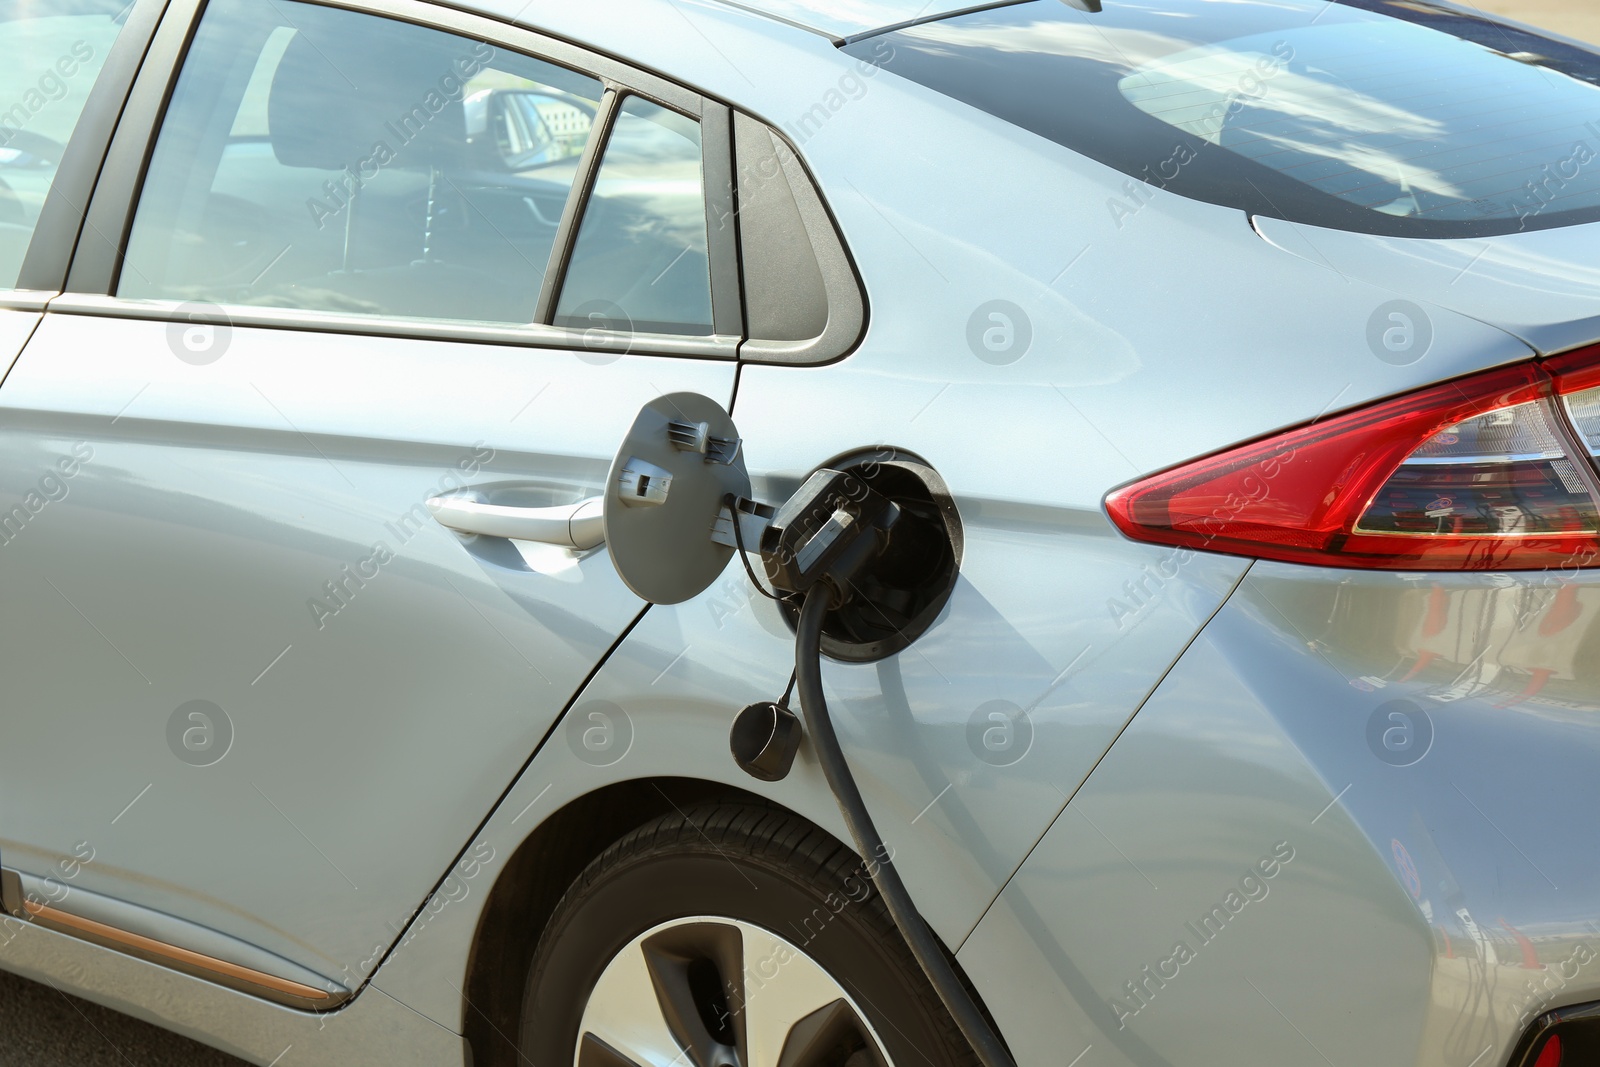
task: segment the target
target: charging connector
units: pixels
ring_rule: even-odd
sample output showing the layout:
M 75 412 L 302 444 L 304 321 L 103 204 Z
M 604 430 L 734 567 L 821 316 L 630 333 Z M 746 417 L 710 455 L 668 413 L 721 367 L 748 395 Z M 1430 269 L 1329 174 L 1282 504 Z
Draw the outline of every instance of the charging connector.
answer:
M 835 607 L 852 598 L 848 585 L 860 567 L 886 548 L 900 514 L 898 507 L 851 473 L 824 469 L 814 473 L 776 513 L 760 539 L 760 550 L 767 577 L 777 590 L 804 596 L 820 581 L 829 584 Z

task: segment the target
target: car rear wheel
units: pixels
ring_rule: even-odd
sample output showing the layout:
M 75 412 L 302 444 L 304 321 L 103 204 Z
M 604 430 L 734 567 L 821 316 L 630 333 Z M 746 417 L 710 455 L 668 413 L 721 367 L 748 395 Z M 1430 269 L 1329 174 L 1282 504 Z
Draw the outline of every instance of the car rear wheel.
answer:
M 661 818 L 627 835 L 590 864 L 562 899 L 536 951 L 524 995 L 520 1040 L 523 1057 L 540 1067 L 799 1067 L 972 1067 L 972 1057 L 890 921 L 860 859 L 831 836 L 786 813 L 751 806 L 715 805 Z

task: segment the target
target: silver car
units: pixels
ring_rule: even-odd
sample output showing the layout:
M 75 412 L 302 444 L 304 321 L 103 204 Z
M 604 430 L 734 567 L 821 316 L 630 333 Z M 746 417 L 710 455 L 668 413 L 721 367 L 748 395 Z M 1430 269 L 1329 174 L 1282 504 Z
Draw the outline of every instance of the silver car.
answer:
M 0 965 L 260 1063 L 581 1067 L 1235 1067 L 1240 1064 L 1578 1067 L 1600 1061 L 1600 305 L 1600 53 L 1448 0 L 461 0 L 13 0 L 0 9 L 0 192 Z

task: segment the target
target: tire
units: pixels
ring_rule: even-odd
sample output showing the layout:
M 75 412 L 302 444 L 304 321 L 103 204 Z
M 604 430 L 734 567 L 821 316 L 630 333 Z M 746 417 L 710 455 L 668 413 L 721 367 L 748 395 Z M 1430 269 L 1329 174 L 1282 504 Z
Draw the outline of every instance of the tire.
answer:
M 783 811 L 722 803 L 662 817 L 628 834 L 591 863 L 562 897 L 536 949 L 524 993 L 519 1037 L 520 1061 L 542 1067 L 641 1067 L 678 1057 L 683 1067 L 975 1067 L 975 1060 L 898 934 L 859 857 L 828 834 Z

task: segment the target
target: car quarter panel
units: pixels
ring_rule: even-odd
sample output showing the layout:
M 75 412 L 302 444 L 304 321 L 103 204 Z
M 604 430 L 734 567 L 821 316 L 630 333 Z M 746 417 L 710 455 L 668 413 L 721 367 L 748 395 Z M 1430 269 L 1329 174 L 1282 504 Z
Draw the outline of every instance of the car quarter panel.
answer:
M 1600 680 L 1595 653 L 1600 582 L 1577 571 L 1529 577 L 1358 574 L 1258 563 L 1057 821 L 960 953 L 1025 1065 L 1058 1063 L 1092 1044 L 1098 1062 L 1176 1065 L 1263 1062 L 1503 1063 L 1524 1027 L 1543 1011 L 1600 996 L 1600 950 L 1590 905 L 1600 887 L 1594 836 L 1581 819 L 1553 816 L 1595 803 L 1592 768 L 1600 747 Z
M 1594 312 L 1600 294 L 1600 258 L 1594 251 L 1600 224 L 1569 226 L 1479 240 L 1421 241 L 1333 230 L 1264 217 L 1256 221 L 1262 237 L 1284 251 L 1321 266 L 1337 276 L 1357 278 L 1407 291 L 1422 300 L 1468 314 L 1506 329 L 1546 355 L 1600 340 L 1600 316 Z

